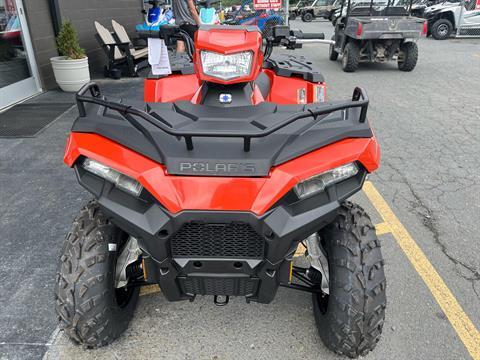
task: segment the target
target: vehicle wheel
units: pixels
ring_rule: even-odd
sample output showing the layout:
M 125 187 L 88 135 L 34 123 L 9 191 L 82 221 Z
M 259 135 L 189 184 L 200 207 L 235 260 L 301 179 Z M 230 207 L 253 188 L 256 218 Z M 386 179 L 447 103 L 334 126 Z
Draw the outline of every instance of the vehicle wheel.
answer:
M 398 66 L 399 70 L 404 71 L 411 71 L 415 68 L 418 58 L 418 47 L 416 43 L 410 42 L 405 42 L 400 47 L 398 58 Z
M 289 16 L 289 20 L 295 20 L 297 16 L 295 13 L 291 13 Z
M 348 72 L 354 72 L 358 68 L 359 62 L 359 54 L 360 50 L 358 45 L 354 42 L 350 42 L 346 44 L 343 54 L 342 61 L 342 65 L 343 71 Z
M 129 287 L 115 289 L 115 270 L 118 252 L 129 236 L 107 220 L 100 210 L 96 201 L 91 201 L 81 211 L 73 223 L 71 232 L 67 235 L 61 256 L 55 286 L 56 311 L 59 317 L 61 327 L 72 340 L 89 348 L 94 348 L 106 345 L 118 338 L 126 329 L 133 315 L 139 295 L 139 288 Z M 117 251 L 109 251 L 109 246 L 112 242 L 117 245 Z
M 339 55 L 337 51 L 335 49 L 335 45 L 331 44 L 329 47 L 329 58 L 331 61 L 335 61 L 337 60 Z M 331 39 L 332 40 L 336 39 L 335 38 L 334 34 Z
M 263 29 L 262 32 L 264 38 L 268 38 L 273 36 L 273 29 L 276 24 L 277 26 L 276 22 L 272 21 L 267 21 L 265 24 Z
M 370 218 L 360 206 L 346 201 L 340 208 L 336 220 L 319 232 L 320 238 L 328 260 L 329 282 L 329 294 L 313 294 L 313 308 L 316 324 L 321 338 L 326 347 L 338 354 L 345 355 L 352 358 L 363 356 L 374 349 L 380 338 L 384 322 L 386 303 L 386 281 L 383 268 L 384 264 L 381 252 L 380 245 Z
M 314 17 L 311 13 L 307 12 L 302 15 L 302 21 L 307 22 L 311 22 L 314 18 Z
M 448 39 L 451 33 L 453 28 L 452 24 L 449 20 L 445 19 L 439 19 L 432 25 L 431 30 L 432 36 L 437 40 L 443 40 Z

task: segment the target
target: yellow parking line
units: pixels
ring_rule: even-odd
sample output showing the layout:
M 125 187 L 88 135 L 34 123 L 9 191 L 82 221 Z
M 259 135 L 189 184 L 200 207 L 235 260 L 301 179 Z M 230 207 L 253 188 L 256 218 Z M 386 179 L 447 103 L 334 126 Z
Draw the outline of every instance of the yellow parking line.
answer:
M 390 226 L 385 222 L 375 225 L 375 228 L 377 236 L 383 235 L 392 232 Z
M 370 201 L 382 217 L 385 222 L 390 228 L 393 235 L 400 246 L 415 269 L 419 274 L 429 289 L 439 305 L 447 317 L 463 343 L 474 360 L 480 360 L 480 334 L 462 308 L 452 293 L 418 245 L 408 232 L 376 189 L 371 182 L 365 182 L 364 191 Z
M 140 292 L 140 296 L 143 296 L 151 294 L 160 292 L 160 287 L 157 285 L 147 285 L 149 286 L 145 286 L 141 287 Z

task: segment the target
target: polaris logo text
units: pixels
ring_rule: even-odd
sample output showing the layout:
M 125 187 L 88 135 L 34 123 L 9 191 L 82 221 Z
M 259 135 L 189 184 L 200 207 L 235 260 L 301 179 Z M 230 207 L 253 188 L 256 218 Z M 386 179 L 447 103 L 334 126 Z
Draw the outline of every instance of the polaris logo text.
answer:
M 255 165 L 251 163 L 218 163 L 196 162 L 183 162 L 179 164 L 180 168 L 180 172 L 203 173 L 255 173 Z

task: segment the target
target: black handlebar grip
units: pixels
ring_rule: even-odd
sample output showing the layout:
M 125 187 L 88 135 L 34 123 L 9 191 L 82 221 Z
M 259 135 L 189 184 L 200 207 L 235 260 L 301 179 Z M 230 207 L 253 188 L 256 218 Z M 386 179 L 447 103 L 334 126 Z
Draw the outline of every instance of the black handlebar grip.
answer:
M 299 39 L 325 39 L 325 37 L 324 33 L 306 33 L 300 32 L 296 34 L 296 37 Z
M 142 30 L 144 31 L 137 31 L 138 37 L 142 39 L 153 38 L 161 38 L 160 31 L 146 30 Z

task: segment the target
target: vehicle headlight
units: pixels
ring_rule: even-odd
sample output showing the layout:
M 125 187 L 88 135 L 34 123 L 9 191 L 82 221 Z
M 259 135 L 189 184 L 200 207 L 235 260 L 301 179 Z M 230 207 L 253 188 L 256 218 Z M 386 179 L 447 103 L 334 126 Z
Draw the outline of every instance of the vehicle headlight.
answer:
M 297 184 L 294 188 L 296 195 L 301 199 L 309 197 L 317 193 L 324 191 L 324 189 L 330 185 L 337 183 L 352 177 L 358 173 L 359 169 L 355 163 L 350 163 L 341 166 L 312 177 L 308 179 Z
M 245 76 L 249 76 L 251 70 L 253 54 L 251 51 L 240 52 L 235 54 L 225 55 L 208 51 L 201 51 L 201 57 L 202 69 L 204 74 L 210 76 L 224 80 L 228 80 Z
M 141 194 L 143 187 L 138 181 L 113 169 L 94 160 L 89 159 L 85 159 L 82 165 L 83 168 L 89 172 L 98 176 L 114 184 L 117 188 L 137 197 Z

